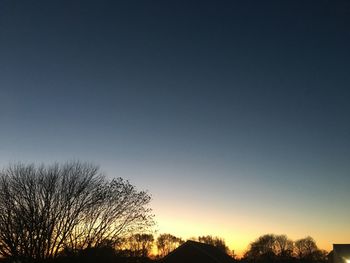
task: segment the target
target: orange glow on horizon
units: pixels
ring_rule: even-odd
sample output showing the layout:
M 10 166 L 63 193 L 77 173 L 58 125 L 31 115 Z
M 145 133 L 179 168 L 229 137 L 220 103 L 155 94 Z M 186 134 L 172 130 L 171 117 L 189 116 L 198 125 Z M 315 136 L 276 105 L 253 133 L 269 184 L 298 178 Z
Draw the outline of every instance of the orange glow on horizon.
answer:
M 286 221 L 284 225 L 277 225 L 275 221 L 263 220 L 264 219 L 257 220 L 248 216 L 236 215 L 231 218 L 224 214 L 216 213 L 213 217 L 206 216 L 206 211 L 194 212 L 196 211 L 186 209 L 187 213 L 181 210 L 187 207 L 180 207 L 182 208 L 174 207 L 171 209 L 166 209 L 162 207 L 162 213 L 158 212 L 157 217 L 158 227 L 157 234 L 169 233 L 179 237 L 185 240 L 204 235 L 210 235 L 219 237 L 224 239 L 229 249 L 235 253 L 238 257 L 242 257 L 248 248 L 249 244 L 257 238 L 262 235 L 271 233 L 276 234 L 286 234 L 291 240 L 296 240 L 310 235 L 314 238 L 319 248 L 330 252 L 333 243 L 349 243 L 348 237 L 350 234 L 350 230 L 345 230 L 335 227 L 331 230 L 322 228 L 322 232 L 317 228 L 317 224 L 313 229 L 307 224 L 296 226 L 292 221 Z

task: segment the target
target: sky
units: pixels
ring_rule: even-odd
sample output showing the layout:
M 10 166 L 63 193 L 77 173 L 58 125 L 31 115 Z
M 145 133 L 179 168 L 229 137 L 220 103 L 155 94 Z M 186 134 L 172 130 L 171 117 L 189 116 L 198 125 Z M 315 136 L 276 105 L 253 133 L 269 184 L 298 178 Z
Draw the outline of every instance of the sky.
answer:
M 156 217 L 158 233 L 170 233 L 185 238 L 209 234 L 222 237 L 240 255 L 257 236 L 268 233 L 287 234 L 292 240 L 311 235 L 321 248 L 330 250 L 332 243 L 350 243 L 350 190 L 350 4 L 347 0 L 239 1 L 94 1 L 84 0 L 22 1 L 0 0 L 0 166 L 4 167 L 11 162 L 46 163 L 80 160 L 96 163 L 109 178 L 122 176 L 141 189 L 147 189 L 152 196 L 151 206 Z

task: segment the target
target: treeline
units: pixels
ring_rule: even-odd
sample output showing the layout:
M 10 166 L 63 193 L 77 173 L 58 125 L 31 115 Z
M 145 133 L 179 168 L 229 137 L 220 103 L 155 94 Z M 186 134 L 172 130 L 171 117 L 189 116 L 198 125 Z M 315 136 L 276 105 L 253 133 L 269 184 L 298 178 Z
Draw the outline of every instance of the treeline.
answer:
M 245 253 L 239 258 L 235 255 L 234 250 L 230 250 L 223 238 L 210 235 L 205 235 L 196 237 L 192 237 L 188 239 L 211 245 L 226 253 L 237 261 L 250 263 L 254 262 L 261 263 L 285 263 L 289 262 L 296 263 L 324 263 L 328 261 L 328 252 L 324 250 L 319 249 L 314 239 L 310 236 L 293 241 L 285 235 L 265 234 L 250 243 Z M 182 244 L 187 241 L 171 234 L 162 234 L 155 238 L 150 234 L 138 234 L 132 236 L 128 239 L 124 240 L 122 245 L 117 248 L 120 253 L 122 250 L 124 255 L 132 257 L 149 257 L 155 259 L 161 258 L 165 256 Z
M 106 240 L 98 246 L 94 246 L 83 248 L 75 248 L 66 246 L 59 252 L 55 258 L 37 259 L 25 257 L 13 259 L 13 257 L 3 258 L 2 262 L 25 262 L 66 263 L 80 262 L 89 263 L 101 261 L 102 262 L 137 263 L 146 263 L 155 262 L 167 255 L 186 241 L 186 240 L 171 234 L 166 233 L 158 235 L 156 238 L 153 234 L 147 233 L 138 233 L 119 239 L 118 242 L 114 242 Z M 223 239 L 209 235 L 194 237 L 188 239 L 212 245 L 226 253 L 230 254 L 228 247 Z
M 318 263 L 327 262 L 328 253 L 324 250 L 319 249 L 316 244 L 315 240 L 311 237 L 307 237 L 294 241 L 290 239 L 285 235 L 266 234 L 266 235 L 261 236 L 250 244 L 248 249 L 241 260 L 245 262 L 274 263 L 298 262 L 303 263 Z
M 98 167 L 87 163 L 75 162 L 69 162 L 64 164 L 44 165 L 39 166 L 19 164 L 11 165 L 0 171 L 0 259 L 10 262 L 95 262 L 99 261 L 108 262 L 149 262 L 153 259 L 158 259 L 165 256 L 186 241 L 171 234 L 161 234 L 156 237 L 151 234 L 154 223 L 152 211 L 149 207 L 150 195 L 144 191 L 140 191 L 126 180 L 119 178 L 110 180 L 101 174 Z M 326 259 L 326 252 L 318 249 L 314 240 L 310 237 L 305 238 L 295 241 L 290 240 L 287 236 L 269 234 L 260 237 L 251 243 L 241 262 L 274 263 L 296 262 L 305 263 L 323 263 Z M 235 258 L 223 239 L 208 235 L 191 238 L 191 239 L 214 246 Z
M 156 237 L 151 233 L 136 234 L 120 239 L 118 243 L 106 242 L 103 246 L 74 250 L 65 248 L 54 261 L 59 263 L 82 262 L 95 262 L 99 260 L 105 262 L 146 263 L 154 262 L 162 258 L 174 250 L 187 240 L 168 233 L 161 234 Z M 223 252 L 228 254 L 232 259 L 238 263 L 328 263 L 327 257 L 328 253 L 324 250 L 319 249 L 315 241 L 312 237 L 307 237 L 293 241 L 285 235 L 266 234 L 259 237 L 255 240 L 251 242 L 243 256 L 239 258 L 235 255 L 234 251 L 229 249 L 224 239 L 216 236 L 207 235 L 189 238 L 188 240 L 193 240 L 214 246 Z
M 95 262 L 99 260 L 106 262 L 148 262 L 150 257 L 160 258 L 166 255 L 183 243 L 182 239 L 170 234 L 162 234 L 155 239 L 151 233 L 154 223 L 152 211 L 149 207 L 150 196 L 147 192 L 138 190 L 126 180 L 121 178 L 109 179 L 99 172 L 99 167 L 88 163 L 76 162 L 68 162 L 63 164 L 43 165 L 38 166 L 33 164 L 28 165 L 20 163 L 8 166 L 0 172 L 0 259 L 11 262 Z M 226 245 L 219 239 L 208 236 L 198 237 L 200 242 L 206 242 L 226 249 Z

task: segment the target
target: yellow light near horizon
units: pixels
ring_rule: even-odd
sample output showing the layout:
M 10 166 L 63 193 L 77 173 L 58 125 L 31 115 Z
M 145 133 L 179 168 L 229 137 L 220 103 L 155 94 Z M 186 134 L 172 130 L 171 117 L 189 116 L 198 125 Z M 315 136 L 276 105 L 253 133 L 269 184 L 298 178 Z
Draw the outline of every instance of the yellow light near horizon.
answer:
M 350 263 L 350 259 L 346 259 L 346 261 L 345 259 L 346 263 Z

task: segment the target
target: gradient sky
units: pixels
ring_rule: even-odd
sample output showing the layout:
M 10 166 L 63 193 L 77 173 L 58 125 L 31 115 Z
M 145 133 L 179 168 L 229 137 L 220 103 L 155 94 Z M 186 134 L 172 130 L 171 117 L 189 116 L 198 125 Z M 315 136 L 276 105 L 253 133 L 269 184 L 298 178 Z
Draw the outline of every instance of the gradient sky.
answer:
M 225 238 L 230 247 L 240 253 L 259 235 L 267 233 L 286 234 L 294 240 L 311 234 L 321 248 L 330 249 L 332 243 L 350 243 L 350 237 L 350 19 L 350 2 L 345 0 L 234 1 L 25 1 L 0 0 L 0 166 L 16 161 L 45 163 L 75 159 L 95 162 L 110 177 L 123 176 L 141 189 L 148 189 L 153 197 L 152 206 L 156 216 L 159 232 L 168 232 L 186 238 L 197 235 L 212 234 Z

